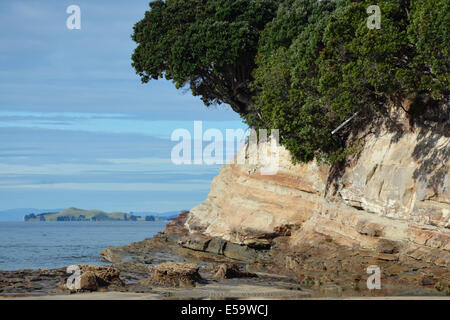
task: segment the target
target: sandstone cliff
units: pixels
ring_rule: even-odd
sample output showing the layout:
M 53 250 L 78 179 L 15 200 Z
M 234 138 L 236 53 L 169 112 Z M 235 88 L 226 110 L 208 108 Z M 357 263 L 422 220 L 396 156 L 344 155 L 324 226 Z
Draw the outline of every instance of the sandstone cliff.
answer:
M 450 133 L 434 130 L 412 129 L 399 134 L 382 127 L 377 133 L 368 133 L 364 135 L 363 147 L 358 154 L 351 157 L 340 172 L 336 173 L 334 168 L 316 163 L 293 165 L 288 151 L 280 147 L 279 172 L 275 175 L 261 175 L 255 165 L 224 165 L 212 183 L 210 193 L 205 202 L 193 208 L 185 224 L 189 231 L 223 239 L 234 243 L 256 246 L 270 245 L 272 239 L 283 235 L 288 236 L 289 248 L 293 249 L 306 243 L 318 235 L 323 236 L 342 246 L 395 254 L 395 259 L 409 257 L 440 266 L 450 268 Z
M 208 265 L 219 263 L 238 263 L 249 272 L 280 275 L 297 282 L 301 289 L 311 289 L 311 296 L 419 295 L 450 294 L 450 133 L 448 122 L 413 128 L 404 117 L 394 123 L 377 125 L 356 137 L 360 144 L 359 152 L 338 167 L 318 163 L 294 164 L 289 154 L 283 147 L 279 147 L 279 172 L 273 175 L 261 175 L 259 165 L 224 165 L 212 183 L 208 198 L 189 212 L 183 212 L 167 226 L 166 230 L 152 238 L 125 246 L 105 249 L 101 254 L 102 259 L 116 263 L 130 261 L 155 264 L 170 261 L 187 261 Z M 382 290 L 367 290 L 367 269 L 373 266 L 381 268 Z M 246 156 L 250 161 L 255 156 L 244 147 L 238 157 Z

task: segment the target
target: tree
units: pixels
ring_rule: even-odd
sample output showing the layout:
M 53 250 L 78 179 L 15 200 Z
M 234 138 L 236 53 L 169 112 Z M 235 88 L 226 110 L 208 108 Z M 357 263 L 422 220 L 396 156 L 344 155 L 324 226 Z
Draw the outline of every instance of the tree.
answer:
M 251 107 L 251 112 L 245 116 L 246 121 L 251 127 L 276 128 L 280 129 L 280 142 L 292 153 L 294 160 L 306 162 L 339 149 L 340 145 L 330 134 L 332 128 L 338 121 L 336 116 L 332 114 L 327 106 L 321 103 L 321 94 L 318 89 L 319 73 L 319 66 L 317 58 L 324 49 L 322 41 L 322 36 L 335 9 L 335 2 L 327 0 L 322 1 L 308 0 L 289 0 L 283 2 L 275 19 L 267 25 L 257 59 L 258 67 L 255 73 L 255 80 L 253 88 L 257 94 L 255 102 Z
M 132 64 L 144 84 L 151 79 L 165 78 L 174 82 L 178 89 L 188 84 L 194 96 L 200 96 L 206 106 L 224 103 L 229 104 L 234 111 L 242 115 L 246 114 L 252 101 L 253 94 L 248 88 L 253 79 L 252 72 L 255 66 L 254 62 L 260 36 L 267 22 L 272 21 L 279 3 L 275 0 L 157 0 L 150 3 L 151 10 L 147 11 L 144 18 L 135 25 L 132 39 L 138 44 L 132 56 Z
M 381 29 L 367 28 L 367 8 L 375 3 L 371 0 L 172 0 L 150 2 L 151 10 L 146 12 L 144 19 L 135 25 L 133 39 L 138 45 L 132 57 L 134 67 L 144 83 L 152 79 L 166 78 L 173 81 L 178 89 L 188 84 L 194 95 L 200 96 L 206 105 L 226 103 L 239 113 L 251 128 L 280 129 L 280 141 L 291 153 L 294 160 L 306 162 L 316 158 L 332 162 L 343 159 L 353 151 L 355 145 L 350 138 L 379 118 L 389 116 L 385 109 L 388 104 L 399 106 L 406 96 L 414 100 L 407 112 L 413 117 L 429 114 L 430 106 L 443 105 L 449 95 L 450 4 L 448 0 L 380 0 L 376 3 L 381 11 Z M 330 134 L 338 125 L 358 111 L 358 116 L 336 135 Z M 435 112 L 448 113 L 447 109 L 435 108 Z M 441 119 L 448 119 L 448 114 Z
M 296 160 L 305 162 L 318 158 L 332 162 L 345 158 L 354 148 L 354 143 L 348 139 L 351 132 L 365 129 L 376 118 L 388 115 L 385 111 L 387 104 L 398 104 L 407 96 L 425 96 L 436 100 L 432 103 L 418 105 L 411 116 L 424 113 L 429 106 L 448 97 L 449 91 L 448 76 L 450 72 L 448 54 L 450 44 L 448 30 L 450 24 L 449 3 L 445 0 L 377 0 L 382 14 L 381 29 L 368 29 L 367 24 L 367 8 L 374 3 L 369 0 L 342 0 L 338 1 L 324 0 L 286 0 L 282 4 L 275 20 L 267 25 L 259 50 L 253 87 L 257 95 L 249 113 L 244 117 L 250 126 L 280 129 L 281 143 L 286 146 Z M 335 136 L 330 133 L 343 121 L 352 115 L 358 110 L 358 117 Z
M 416 70 L 420 70 L 421 77 L 417 77 L 415 86 L 418 91 L 424 91 L 429 93 L 436 99 L 441 99 L 444 95 L 450 91 L 449 81 L 450 63 L 449 55 L 450 47 L 450 2 L 443 0 L 428 1 L 426 0 L 417 0 L 411 2 L 410 22 L 407 31 L 410 42 L 415 44 L 416 54 L 413 59 L 413 65 Z

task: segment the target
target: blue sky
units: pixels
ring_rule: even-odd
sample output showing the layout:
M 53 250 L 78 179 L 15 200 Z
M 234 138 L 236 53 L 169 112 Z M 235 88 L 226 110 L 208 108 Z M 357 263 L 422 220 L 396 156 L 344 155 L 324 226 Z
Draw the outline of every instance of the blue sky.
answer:
M 212 178 L 218 173 L 219 165 L 175 166 L 170 159 L 171 149 L 178 143 L 170 141 L 171 132 L 179 127 L 193 132 L 193 120 L 202 120 L 205 128 L 227 129 L 245 128 L 238 116 L 226 105 L 208 108 L 188 92 L 176 90 L 170 82 L 162 80 L 143 85 L 131 66 L 130 57 L 135 45 L 130 37 L 134 23 L 141 19 L 148 7 L 148 0 L 121 1 L 1 0 L 0 5 L 0 135 L 0 210 L 25 207 L 58 208 L 73 206 L 90 209 L 133 211 L 169 211 L 190 208 L 206 198 Z M 81 30 L 68 30 L 66 26 L 66 8 L 73 3 L 81 8 Z

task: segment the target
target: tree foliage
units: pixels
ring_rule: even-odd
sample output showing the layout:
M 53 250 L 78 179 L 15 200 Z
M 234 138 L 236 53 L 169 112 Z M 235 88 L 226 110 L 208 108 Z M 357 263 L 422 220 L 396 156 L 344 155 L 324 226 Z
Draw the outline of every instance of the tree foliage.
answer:
M 253 87 L 257 95 L 251 107 L 252 111 L 244 117 L 250 126 L 257 127 L 280 128 L 281 143 L 289 149 L 296 160 L 307 161 L 318 158 L 332 162 L 344 158 L 355 146 L 346 139 L 352 128 L 361 129 L 376 116 L 380 116 L 379 110 L 385 107 L 387 102 L 402 100 L 407 94 L 427 95 L 435 99 L 443 99 L 449 92 L 448 76 L 449 70 L 448 48 L 450 43 L 448 33 L 449 29 L 448 0 L 420 0 L 412 1 L 384 0 L 376 1 L 382 12 L 381 29 L 368 29 L 367 24 L 367 9 L 374 1 L 289 0 L 280 5 L 276 19 L 267 25 L 257 58 L 257 67 Z M 359 117 L 336 136 L 330 134 L 338 125 L 357 111 Z
M 173 81 L 178 88 L 189 85 L 194 95 L 200 97 L 206 105 L 227 103 L 238 113 L 245 114 L 253 96 L 248 87 L 252 80 L 252 72 L 255 67 L 255 59 L 260 35 L 268 21 L 272 20 L 279 2 L 275 0 L 158 0 L 150 3 L 151 10 L 147 11 L 144 18 L 135 25 L 132 38 L 138 45 L 132 57 L 133 65 L 144 83 L 152 79 L 166 78 Z
M 144 19 L 136 24 L 133 36 L 138 45 L 133 55 L 133 65 L 143 82 L 164 77 L 173 80 L 177 87 L 189 85 L 194 95 L 201 96 L 206 105 L 217 103 L 227 103 L 240 114 L 249 126 L 257 128 L 279 129 L 281 141 L 297 160 L 306 162 L 316 158 L 334 161 L 342 159 L 353 149 L 347 138 L 353 129 L 362 129 L 375 117 L 380 117 L 387 103 L 397 103 L 407 96 L 426 96 L 438 102 L 449 97 L 450 2 L 446 0 L 378 0 L 376 4 L 381 8 L 381 29 L 369 29 L 367 8 L 374 3 L 370 0 L 187 0 L 151 1 L 151 10 L 146 12 Z M 336 135 L 331 134 L 332 130 L 357 111 L 359 116 Z

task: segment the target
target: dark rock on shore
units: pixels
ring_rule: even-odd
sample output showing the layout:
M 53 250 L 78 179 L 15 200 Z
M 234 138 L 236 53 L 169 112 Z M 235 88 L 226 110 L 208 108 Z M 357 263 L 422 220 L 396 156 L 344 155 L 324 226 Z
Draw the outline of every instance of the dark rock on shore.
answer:
M 47 295 L 72 292 L 67 287 L 67 280 L 71 274 L 66 273 L 66 268 L 60 268 L 58 269 L 25 270 L 9 271 L 0 271 L 0 297 L 37 295 Z M 121 288 L 124 284 L 120 277 L 120 270 L 114 267 L 106 266 L 80 265 L 81 274 L 80 277 L 80 290 L 74 290 L 79 292 L 86 291 L 95 291 L 99 289 L 116 289 Z
M 120 278 L 120 270 L 117 268 L 109 266 L 81 265 L 79 265 L 81 274 L 80 277 L 80 288 L 74 291 L 80 292 L 87 291 L 96 291 L 100 288 L 115 287 L 120 287 L 124 285 L 123 281 Z M 61 279 L 59 283 L 59 288 L 62 290 L 71 290 L 67 288 L 67 279 L 70 275 L 67 275 Z
M 145 259 L 157 264 L 168 262 L 187 262 L 202 265 L 209 269 L 213 279 L 226 279 L 228 272 L 233 273 L 234 268 L 226 268 L 222 265 L 242 264 L 248 272 L 280 275 L 293 279 L 304 289 L 312 289 L 315 296 L 364 296 L 409 295 L 447 295 L 447 287 L 450 282 L 450 274 L 447 268 L 427 263 L 404 255 L 399 262 L 398 244 L 389 240 L 380 242 L 378 250 L 369 250 L 356 246 L 352 248 L 338 244 L 328 237 L 318 234 L 293 247 L 288 234 L 272 238 L 269 246 L 256 248 L 252 245 L 238 244 L 199 233 L 190 233 L 183 225 L 190 213 L 184 211 L 180 216 L 169 223 L 166 230 L 149 239 L 121 247 L 111 247 L 103 251 L 120 258 L 123 263 L 145 265 Z M 366 282 L 368 276 L 367 267 L 375 265 L 381 268 L 382 290 L 368 290 Z M 436 282 L 432 284 L 429 280 L 422 281 L 424 273 L 432 275 Z
M 139 282 L 144 285 L 151 286 L 158 286 L 181 287 L 194 287 L 197 283 L 202 281 L 202 278 L 199 273 L 199 267 L 195 264 L 179 263 L 167 262 L 154 267 L 149 267 L 150 277 Z
M 313 297 L 423 295 L 450 295 L 450 274 L 447 268 L 405 255 L 399 255 L 399 251 L 405 249 L 392 240 L 380 241 L 377 250 L 370 250 L 357 246 L 350 247 L 341 245 L 328 236 L 319 234 L 293 246 L 289 234 L 281 234 L 270 239 L 269 245 L 259 246 L 233 243 L 225 240 L 199 233 L 192 233 L 184 227 L 189 212 L 184 212 L 168 224 L 166 229 L 152 238 L 124 246 L 105 248 L 100 257 L 116 261 L 114 265 L 107 267 L 87 266 L 82 264 L 82 291 L 112 291 L 149 293 L 163 297 L 199 298 L 218 297 L 223 290 L 230 290 L 226 298 L 240 297 L 240 287 L 249 289 L 248 296 L 253 296 L 255 288 L 261 288 L 260 295 L 274 294 L 283 298 Z M 64 286 L 69 275 L 63 268 L 54 270 L 25 270 L 0 272 L 0 296 L 34 295 L 70 293 Z M 367 290 L 367 267 L 377 265 L 381 269 L 382 290 Z M 181 290 L 186 286 L 194 291 L 171 291 L 173 287 Z
M 212 272 L 212 276 L 217 279 L 222 279 L 243 278 L 254 278 L 258 276 L 254 273 L 249 272 L 245 271 L 241 271 L 238 266 L 239 265 L 233 264 L 219 264 Z
M 12 296 L 31 295 L 46 294 L 56 292 L 59 283 L 62 278 L 68 276 L 64 267 L 59 269 L 47 270 L 48 269 L 34 270 L 1 271 L 0 272 L 0 296 Z

